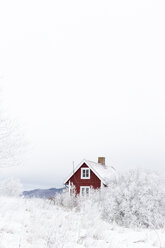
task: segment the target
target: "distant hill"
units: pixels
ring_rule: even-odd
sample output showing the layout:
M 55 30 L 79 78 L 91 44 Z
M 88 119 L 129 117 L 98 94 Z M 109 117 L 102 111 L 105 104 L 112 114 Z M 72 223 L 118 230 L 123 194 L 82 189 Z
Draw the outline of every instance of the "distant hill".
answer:
M 29 198 L 47 198 L 54 197 L 57 193 L 61 193 L 62 192 L 64 188 L 58 188 L 60 189 L 53 188 L 49 188 L 51 189 L 36 189 L 28 191 L 24 191 L 23 194 L 24 197 Z

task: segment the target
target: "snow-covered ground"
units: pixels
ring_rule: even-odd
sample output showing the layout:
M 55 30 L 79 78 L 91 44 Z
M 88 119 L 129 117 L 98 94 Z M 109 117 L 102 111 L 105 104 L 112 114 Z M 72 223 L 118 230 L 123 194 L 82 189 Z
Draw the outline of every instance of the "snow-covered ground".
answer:
M 118 225 L 109 224 L 101 219 L 96 208 L 96 207 L 89 206 L 78 211 L 65 209 L 54 205 L 49 201 L 38 199 L 28 199 L 14 198 L 0 197 L 0 248 L 69 248 L 80 248 L 84 247 L 93 248 L 126 248 L 124 247 L 134 248 L 165 247 L 165 229 L 158 230 L 138 229 L 129 229 L 117 226 Z

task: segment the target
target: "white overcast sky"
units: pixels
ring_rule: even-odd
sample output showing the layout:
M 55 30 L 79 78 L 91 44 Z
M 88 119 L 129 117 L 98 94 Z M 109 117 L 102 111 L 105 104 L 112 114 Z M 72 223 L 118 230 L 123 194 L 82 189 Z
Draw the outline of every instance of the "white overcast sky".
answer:
M 21 166 L 1 170 L 1 177 L 13 176 L 19 178 L 26 188 L 41 187 L 60 187 L 68 174 L 72 169 L 72 161 L 75 161 L 75 165 L 85 158 L 96 162 L 98 156 L 105 156 L 107 163 L 112 165 L 120 171 L 138 167 L 160 171 L 165 174 L 165 13 L 165 6 L 164 1 L 154 0 L 105 0 L 61 1 L 31 0 L 27 1 L 17 0 L 0 0 L 0 63 L 1 103 L 11 119 L 16 119 L 23 130 L 28 144 L 26 157 Z

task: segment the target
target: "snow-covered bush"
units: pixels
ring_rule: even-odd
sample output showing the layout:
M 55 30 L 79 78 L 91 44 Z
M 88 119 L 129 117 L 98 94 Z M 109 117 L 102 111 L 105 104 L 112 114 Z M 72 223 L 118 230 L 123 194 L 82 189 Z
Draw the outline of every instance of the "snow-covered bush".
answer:
M 73 193 L 70 197 L 68 192 L 58 195 L 55 200 L 57 205 L 63 206 L 70 209 L 76 208 L 80 210 L 81 212 L 85 211 L 87 213 L 90 209 L 94 209 L 98 210 L 97 215 L 101 214 L 103 219 L 107 221 L 112 223 L 114 222 L 120 225 L 128 227 L 141 227 L 160 228 L 165 226 L 165 191 L 164 185 L 160 179 L 160 177 L 154 173 L 135 170 L 133 170 L 118 176 L 118 181 L 112 181 L 109 185 L 109 187 L 104 188 L 102 192 L 95 190 L 90 190 L 90 197 L 82 197 L 74 195 Z
M 76 195 L 75 189 L 72 185 L 71 193 L 72 192 L 69 196 L 69 190 L 67 189 L 61 193 L 57 194 L 54 199 L 49 199 L 54 201 L 51 201 L 56 205 L 64 207 L 68 209 L 71 209 L 76 208 L 77 210 L 81 210 L 90 208 L 91 206 L 98 205 L 99 207 L 98 206 L 99 210 L 101 205 L 102 207 L 103 198 L 104 200 L 104 195 L 98 190 L 91 189 L 90 191 L 90 195 L 88 196 L 84 196 Z
M 9 178 L 11 179 L 7 179 L 2 182 L 0 186 L 0 191 L 1 195 L 12 197 L 17 197 L 21 195 L 22 193 L 22 189 L 23 191 L 22 184 L 18 181 L 20 180 L 14 179 Z
M 104 193 L 105 198 L 104 199 L 102 214 L 104 219 L 110 222 L 115 222 L 120 225 L 128 227 L 134 226 L 143 227 L 160 228 L 165 226 L 165 194 L 163 185 L 160 180 L 160 179 L 156 174 L 152 173 L 143 172 L 134 170 L 124 174 L 125 175 L 120 175 L 117 182 L 112 182 Z
M 165 187 L 159 176 L 155 173 L 133 170 L 118 176 L 118 180 L 111 182 L 108 187 L 106 187 L 101 190 L 90 190 L 90 196 L 82 197 L 75 194 L 74 190 L 70 197 L 67 190 L 63 193 L 56 196 L 54 201 L 55 205 L 61 206 L 70 209 L 74 209 L 74 208 L 82 213 L 85 213 L 87 217 L 89 212 L 91 216 L 91 210 L 93 215 L 97 216 L 101 216 L 106 221 L 111 223 L 115 222 L 119 225 L 127 227 L 134 227 L 157 228 L 165 227 Z
M 67 189 L 61 193 L 57 194 L 54 200 L 54 203 L 59 206 L 65 207 L 71 209 L 75 208 L 76 206 L 77 208 L 78 202 L 78 198 L 76 196 L 74 187 L 72 187 L 72 193 L 70 196 L 69 193 L 68 189 Z

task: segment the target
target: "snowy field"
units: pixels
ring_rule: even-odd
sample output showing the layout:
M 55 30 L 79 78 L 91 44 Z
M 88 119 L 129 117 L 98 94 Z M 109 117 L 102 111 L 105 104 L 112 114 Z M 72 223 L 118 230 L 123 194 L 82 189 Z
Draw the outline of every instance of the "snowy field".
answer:
M 124 247 L 134 248 L 165 247 L 165 230 L 133 229 L 124 228 L 113 224 L 109 224 L 101 219 L 97 208 L 89 205 L 87 209 L 85 207 L 80 210 L 69 210 L 55 205 L 48 200 L 34 199 L 29 199 L 0 197 L 0 248 L 69 248 L 80 248 L 84 247 L 93 248 L 126 248 Z

